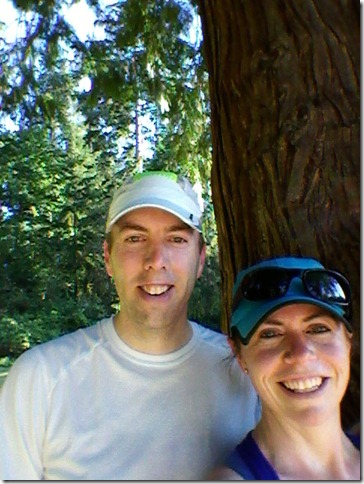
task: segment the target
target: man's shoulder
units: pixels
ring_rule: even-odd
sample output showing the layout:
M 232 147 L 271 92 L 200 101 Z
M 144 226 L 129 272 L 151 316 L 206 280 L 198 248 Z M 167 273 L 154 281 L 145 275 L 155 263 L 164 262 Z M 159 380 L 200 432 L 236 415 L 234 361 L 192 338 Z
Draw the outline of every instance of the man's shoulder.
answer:
M 78 352 L 84 347 L 89 347 L 99 343 L 101 337 L 100 330 L 100 324 L 105 322 L 108 320 L 103 320 L 94 324 L 80 328 L 76 330 L 34 347 L 31 351 L 51 352 L 57 348 L 61 351 L 75 350 Z
M 102 342 L 102 337 L 100 328 L 100 324 L 109 321 L 106 319 L 90 326 L 78 329 L 72 332 L 58 337 L 52 340 L 45 342 L 33 347 L 22 354 L 15 362 L 13 366 L 16 368 L 28 368 L 30 372 L 32 367 L 36 367 L 40 364 L 45 364 L 49 369 L 58 367 L 62 368 L 64 364 L 70 364 L 76 358 L 80 358 L 91 351 Z
M 211 347 L 217 350 L 230 353 L 231 350 L 227 341 L 227 336 L 218 328 L 210 326 L 208 324 L 198 321 L 193 321 L 192 319 L 191 323 L 194 329 L 201 341 L 202 341 Z

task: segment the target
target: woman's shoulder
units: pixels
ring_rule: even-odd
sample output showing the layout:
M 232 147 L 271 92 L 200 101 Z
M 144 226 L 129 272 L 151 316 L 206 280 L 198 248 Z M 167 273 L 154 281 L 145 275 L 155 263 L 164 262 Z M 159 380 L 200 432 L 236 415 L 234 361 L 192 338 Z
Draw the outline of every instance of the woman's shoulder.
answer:
M 207 480 L 214 480 L 218 481 L 231 480 L 244 480 L 239 474 L 230 468 L 228 467 L 222 466 L 215 469 L 211 472 L 207 478 Z
M 347 437 L 351 440 L 352 444 L 358 449 L 360 450 L 360 434 L 358 433 L 354 433 L 350 431 L 351 432 L 346 433 Z

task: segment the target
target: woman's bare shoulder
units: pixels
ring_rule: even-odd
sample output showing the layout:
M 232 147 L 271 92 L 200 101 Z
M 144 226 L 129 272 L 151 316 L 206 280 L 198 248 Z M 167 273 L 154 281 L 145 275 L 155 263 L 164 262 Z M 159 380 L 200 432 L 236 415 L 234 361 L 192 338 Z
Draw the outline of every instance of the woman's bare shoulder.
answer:
M 207 480 L 225 481 L 226 480 L 244 480 L 241 476 L 230 468 L 226 467 L 219 467 L 217 468 L 216 468 L 211 472 L 207 478 Z

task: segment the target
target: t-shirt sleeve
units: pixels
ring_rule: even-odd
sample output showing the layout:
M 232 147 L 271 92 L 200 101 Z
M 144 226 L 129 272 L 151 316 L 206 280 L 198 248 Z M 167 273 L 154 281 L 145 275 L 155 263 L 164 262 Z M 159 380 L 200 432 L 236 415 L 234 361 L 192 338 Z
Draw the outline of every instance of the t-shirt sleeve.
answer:
M 43 475 L 42 448 L 46 426 L 47 404 L 47 398 L 49 383 L 38 352 L 30 350 L 18 358 L 12 367 L 0 391 L 0 432 L 1 436 L 0 467 L 0 479 L 5 480 L 41 480 Z

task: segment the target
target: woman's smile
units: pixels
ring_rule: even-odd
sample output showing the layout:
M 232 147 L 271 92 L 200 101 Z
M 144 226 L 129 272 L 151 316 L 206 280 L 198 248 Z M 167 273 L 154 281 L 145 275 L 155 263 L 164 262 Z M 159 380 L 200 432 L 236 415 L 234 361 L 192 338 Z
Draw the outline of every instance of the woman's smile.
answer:
M 296 393 L 303 394 L 315 392 L 321 388 L 328 378 L 318 377 L 313 377 L 302 379 L 289 380 L 280 382 L 283 387 L 291 392 Z

